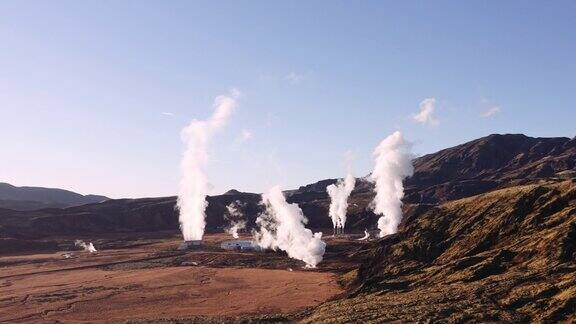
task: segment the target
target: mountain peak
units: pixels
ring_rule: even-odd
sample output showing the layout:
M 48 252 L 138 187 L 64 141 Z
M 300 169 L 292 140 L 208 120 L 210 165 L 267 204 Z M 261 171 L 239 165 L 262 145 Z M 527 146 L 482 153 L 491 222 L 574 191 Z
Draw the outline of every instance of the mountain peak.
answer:
M 413 176 L 407 180 L 407 186 L 424 185 L 431 187 L 438 186 L 444 186 L 443 190 L 434 189 L 434 193 L 429 196 L 421 197 L 408 197 L 409 201 L 417 202 L 422 200 L 432 202 L 461 197 L 501 186 L 508 181 L 527 181 L 554 176 L 559 173 L 568 170 L 574 170 L 576 162 L 576 143 L 566 137 L 531 137 L 521 134 L 492 134 L 466 143 L 417 158 L 414 162 L 415 172 Z

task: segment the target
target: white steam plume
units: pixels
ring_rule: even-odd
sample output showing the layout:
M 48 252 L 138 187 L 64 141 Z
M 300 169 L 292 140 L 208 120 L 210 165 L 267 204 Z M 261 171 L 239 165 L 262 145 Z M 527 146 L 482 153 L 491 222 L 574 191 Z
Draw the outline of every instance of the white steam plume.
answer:
M 240 221 L 238 222 L 232 223 L 230 228 L 227 229 L 227 233 L 231 234 L 234 237 L 232 238 L 238 239 L 239 237 L 238 231 L 245 228 L 246 226 L 246 222 L 244 221 Z
M 355 177 L 349 172 L 343 180 L 339 180 L 336 184 L 332 184 L 327 187 L 328 196 L 329 194 L 331 201 L 329 209 L 329 216 L 331 217 L 333 224 L 335 233 L 339 231 L 343 233 L 346 221 L 346 216 L 348 204 L 347 200 L 355 186 Z
M 376 148 L 373 154 L 375 158 L 375 166 L 370 178 L 375 184 L 376 195 L 374 199 L 374 209 L 375 213 L 381 215 L 378 221 L 378 227 L 380 231 L 379 237 L 395 233 L 402 218 L 401 200 L 404 195 L 403 179 L 413 174 L 411 147 L 410 143 L 404 140 L 401 132 L 397 131 L 391 135 L 384 139 Z
M 230 222 L 230 227 L 226 228 L 226 232 L 232 235 L 235 239 L 239 238 L 238 230 L 246 228 L 246 221 L 242 219 L 244 217 L 241 209 L 243 205 L 240 201 L 235 201 L 226 206 L 227 210 L 227 214 L 224 218 Z
M 365 235 L 361 238 L 357 240 L 360 241 L 366 240 L 370 237 L 370 233 L 366 230 L 364 231 Z
M 192 120 L 189 125 L 182 130 L 181 136 L 185 146 L 185 150 L 183 154 L 180 167 L 182 175 L 180 183 L 177 205 L 179 212 L 179 221 L 183 236 L 185 240 L 201 240 L 203 236 L 205 227 L 205 210 L 207 206 L 206 197 L 209 189 L 207 177 L 204 170 L 209 159 L 208 154 L 208 146 L 211 138 L 215 132 L 224 127 L 236 106 L 236 100 L 240 93 L 236 90 L 232 90 L 229 95 L 221 95 L 217 97 L 214 102 L 215 111 L 209 119 L 205 120 Z
M 82 248 L 87 252 L 92 253 L 97 252 L 97 251 L 92 242 L 91 242 L 87 244 L 84 241 L 80 240 L 76 240 L 75 243 L 75 245 Z
M 322 232 L 314 233 L 309 229 L 304 226 L 308 221 L 300 208 L 297 204 L 288 204 L 279 186 L 273 186 L 269 192 L 263 195 L 262 203 L 266 208 L 265 212 L 258 217 L 256 222 L 260 227 L 260 231 L 255 234 L 255 241 L 260 247 L 265 248 L 279 249 L 287 252 L 288 256 L 292 258 L 304 261 L 307 268 L 315 268 L 318 263 L 322 261 L 326 245 L 322 240 Z

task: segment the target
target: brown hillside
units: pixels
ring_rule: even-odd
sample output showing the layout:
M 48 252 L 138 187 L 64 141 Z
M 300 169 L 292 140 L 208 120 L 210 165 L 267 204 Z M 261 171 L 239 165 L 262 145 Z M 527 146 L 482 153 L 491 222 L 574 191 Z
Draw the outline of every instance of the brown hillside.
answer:
M 400 232 L 380 240 L 364 251 L 367 260 L 358 271 L 355 288 L 348 298 L 328 303 L 316 309 L 306 321 L 315 323 L 332 321 L 337 318 L 341 321 L 387 321 L 410 322 L 438 319 L 460 322 L 512 321 L 516 322 L 576 320 L 576 181 L 547 182 L 510 188 L 446 203 L 420 214 L 414 213 Z

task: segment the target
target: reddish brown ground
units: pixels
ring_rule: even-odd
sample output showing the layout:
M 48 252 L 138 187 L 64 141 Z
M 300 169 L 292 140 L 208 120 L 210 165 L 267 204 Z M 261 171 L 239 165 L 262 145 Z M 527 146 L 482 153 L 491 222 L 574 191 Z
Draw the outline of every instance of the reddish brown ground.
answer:
M 228 315 L 282 313 L 295 312 L 306 307 L 316 305 L 342 292 L 335 280 L 335 275 L 329 272 L 306 271 L 296 266 L 291 272 L 283 262 L 292 262 L 278 259 L 281 269 L 254 268 L 250 266 L 239 267 L 215 265 L 206 266 L 215 259 L 233 260 L 237 258 L 248 265 L 256 260 L 280 258 L 272 254 L 241 254 L 236 252 L 210 251 L 195 251 L 187 253 L 183 256 L 154 259 L 161 252 L 169 253 L 179 242 L 170 241 L 126 249 L 104 250 L 95 255 L 79 252 L 74 259 L 64 259 L 60 253 L 4 257 L 0 257 L 0 322 L 75 321 L 99 321 L 188 317 L 198 315 Z M 181 266 L 182 260 L 197 261 L 199 266 Z

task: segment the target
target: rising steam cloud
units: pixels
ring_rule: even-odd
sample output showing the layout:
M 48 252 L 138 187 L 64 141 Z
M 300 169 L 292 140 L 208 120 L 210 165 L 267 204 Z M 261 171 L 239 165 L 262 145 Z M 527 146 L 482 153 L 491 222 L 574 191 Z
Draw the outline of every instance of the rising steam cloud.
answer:
M 81 240 L 76 240 L 75 242 L 75 246 L 80 247 L 84 249 L 84 251 L 91 253 L 97 252 L 97 251 L 92 242 L 88 243 L 88 244 Z
M 339 231 L 343 232 L 345 226 L 348 203 L 347 201 L 355 185 L 355 177 L 350 173 L 348 173 L 344 180 L 339 180 L 336 184 L 332 184 L 327 187 L 327 191 L 330 197 L 331 201 L 329 209 L 329 216 L 331 217 L 333 224 L 335 233 Z
M 205 167 L 209 160 L 208 151 L 208 147 L 210 140 L 214 133 L 226 125 L 227 121 L 237 105 L 236 100 L 240 94 L 237 90 L 233 90 L 227 95 L 221 95 L 217 97 L 214 102 L 215 111 L 209 119 L 205 120 L 192 120 L 189 125 L 182 130 L 181 136 L 185 146 L 185 150 L 183 154 L 180 167 L 182 176 L 180 183 L 177 205 L 179 212 L 179 221 L 183 236 L 185 240 L 199 240 L 203 237 L 205 226 L 205 210 L 207 206 L 206 197 L 209 189 L 207 177 L 205 173 Z
M 364 231 L 364 235 L 363 237 L 358 239 L 358 241 L 363 241 L 369 239 L 370 235 L 370 233 L 366 230 Z
M 378 227 L 380 230 L 380 237 L 390 234 L 396 233 L 399 224 L 402 218 L 401 200 L 404 195 L 403 179 L 413 174 L 411 147 L 410 143 L 404 140 L 401 132 L 397 131 L 391 135 L 384 139 L 376 148 L 373 154 L 375 158 L 375 167 L 370 177 L 375 184 L 376 195 L 374 199 L 374 210 L 376 214 L 381 215 L 378 221 Z
M 300 208 L 297 204 L 291 204 L 287 203 L 279 185 L 271 188 L 269 192 L 263 195 L 262 203 L 266 208 L 265 212 L 258 217 L 256 222 L 260 227 L 260 231 L 255 234 L 255 240 L 258 245 L 263 248 L 279 249 L 287 252 L 288 256 L 292 258 L 304 261 L 306 263 L 306 267 L 313 268 L 322 260 L 326 245 L 322 240 L 322 232 L 314 233 L 309 229 L 304 226 L 308 221 Z
M 225 219 L 229 221 L 230 225 L 226 230 L 226 232 L 232 235 L 235 239 L 239 238 L 238 231 L 242 229 L 246 228 L 246 222 L 243 218 L 244 216 L 241 209 L 244 205 L 239 201 L 235 201 L 226 206 L 227 210 L 227 214 L 225 215 Z

